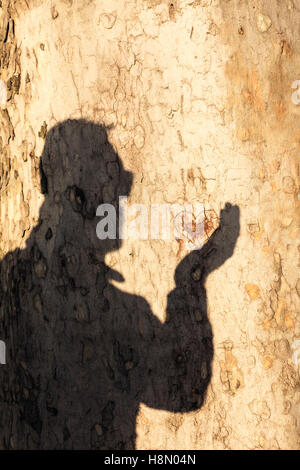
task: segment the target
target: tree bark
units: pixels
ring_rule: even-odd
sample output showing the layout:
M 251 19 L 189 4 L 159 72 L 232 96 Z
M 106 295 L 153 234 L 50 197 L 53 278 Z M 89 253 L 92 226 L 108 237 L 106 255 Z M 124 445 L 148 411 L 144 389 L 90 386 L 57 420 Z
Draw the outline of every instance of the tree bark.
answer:
M 1 117 L 0 243 L 0 339 L 6 343 L 6 364 L 0 365 L 0 449 L 299 449 L 299 305 L 300 287 L 299 264 L 299 186 L 300 76 L 299 1 L 255 0 L 143 1 L 3 0 L 0 9 Z M 118 211 L 118 196 L 128 196 L 128 204 L 162 204 L 202 203 L 204 207 L 207 239 L 203 249 L 191 251 L 179 240 L 98 240 L 96 233 L 98 204 L 112 202 Z

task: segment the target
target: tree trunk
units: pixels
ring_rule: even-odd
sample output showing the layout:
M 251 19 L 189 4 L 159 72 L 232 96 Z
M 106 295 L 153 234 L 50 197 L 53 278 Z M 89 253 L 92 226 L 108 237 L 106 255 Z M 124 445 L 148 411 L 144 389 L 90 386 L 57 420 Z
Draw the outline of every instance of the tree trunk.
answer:
M 299 306 L 300 286 L 299 263 L 299 189 L 300 77 L 299 0 L 222 0 L 175 1 L 62 0 L 2 0 L 0 9 L 1 117 L 0 229 L 1 233 L 0 338 L 6 344 L 6 364 L 0 365 L 0 449 L 299 449 Z M 151 204 L 202 203 L 205 213 L 205 246 L 193 251 L 180 239 L 98 239 L 96 207 L 109 202 L 119 211 L 119 196 L 128 196 L 127 204 L 145 204 L 150 216 Z

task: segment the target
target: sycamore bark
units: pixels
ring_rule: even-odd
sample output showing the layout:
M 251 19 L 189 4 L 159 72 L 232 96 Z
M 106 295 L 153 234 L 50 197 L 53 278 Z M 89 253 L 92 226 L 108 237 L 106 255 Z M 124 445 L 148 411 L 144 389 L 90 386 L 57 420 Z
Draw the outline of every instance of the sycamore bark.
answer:
M 7 365 L 0 365 L 0 448 L 213 449 L 299 449 L 299 234 L 299 125 L 300 1 L 254 0 L 144 1 L 2 0 L 0 11 L 1 112 L 0 116 L 0 224 L 1 240 L 0 339 L 7 344 Z M 177 240 L 126 240 L 104 245 L 96 238 L 96 205 L 115 200 L 126 193 L 130 204 L 179 204 L 199 202 L 204 205 L 209 236 L 220 226 L 202 254 L 191 253 Z

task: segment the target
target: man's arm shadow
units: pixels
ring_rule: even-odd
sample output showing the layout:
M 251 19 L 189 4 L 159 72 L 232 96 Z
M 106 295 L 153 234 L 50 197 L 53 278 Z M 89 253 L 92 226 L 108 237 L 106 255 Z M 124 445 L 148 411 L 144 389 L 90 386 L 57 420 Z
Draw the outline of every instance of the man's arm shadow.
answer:
M 239 207 L 227 203 L 220 214 L 220 224 L 207 243 L 199 250 L 194 250 L 181 261 L 175 271 L 175 277 L 176 287 L 168 294 L 167 313 L 166 320 L 159 330 L 149 350 L 148 361 L 148 372 L 149 378 L 147 390 L 143 402 L 151 407 L 176 412 L 184 412 L 196 410 L 202 406 L 211 377 L 211 370 L 213 355 L 212 329 L 207 314 L 207 305 L 205 283 L 207 276 L 224 264 L 226 260 L 232 256 L 240 230 L 240 214 Z

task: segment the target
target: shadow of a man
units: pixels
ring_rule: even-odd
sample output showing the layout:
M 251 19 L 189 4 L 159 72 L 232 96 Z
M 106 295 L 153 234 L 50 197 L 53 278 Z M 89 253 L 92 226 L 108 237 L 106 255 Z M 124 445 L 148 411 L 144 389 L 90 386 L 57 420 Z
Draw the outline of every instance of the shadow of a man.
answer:
M 168 295 L 167 320 L 163 324 L 153 315 L 149 306 L 143 298 L 123 292 L 110 283 L 111 278 L 122 282 L 122 276 L 107 266 L 104 261 L 105 254 L 120 247 L 120 238 L 99 240 L 96 235 L 96 209 L 102 202 L 113 204 L 118 215 L 119 196 L 128 195 L 132 184 L 132 174 L 125 171 L 118 156 L 110 144 L 104 127 L 84 120 L 68 120 L 57 125 L 48 132 L 40 165 L 41 189 L 45 196 L 37 226 L 32 230 L 25 249 L 8 253 L 2 261 L 0 269 L 1 334 L 7 346 L 7 364 L 0 367 L 0 447 L 20 449 L 130 449 L 135 447 L 136 416 L 141 401 L 151 407 L 176 412 L 187 412 L 199 409 L 202 405 L 211 376 L 211 366 L 213 355 L 212 332 L 207 313 L 205 282 L 206 276 L 221 265 L 232 255 L 239 232 L 239 207 L 227 205 L 221 212 L 219 227 L 202 250 L 191 252 L 178 266 L 175 273 L 176 288 Z

